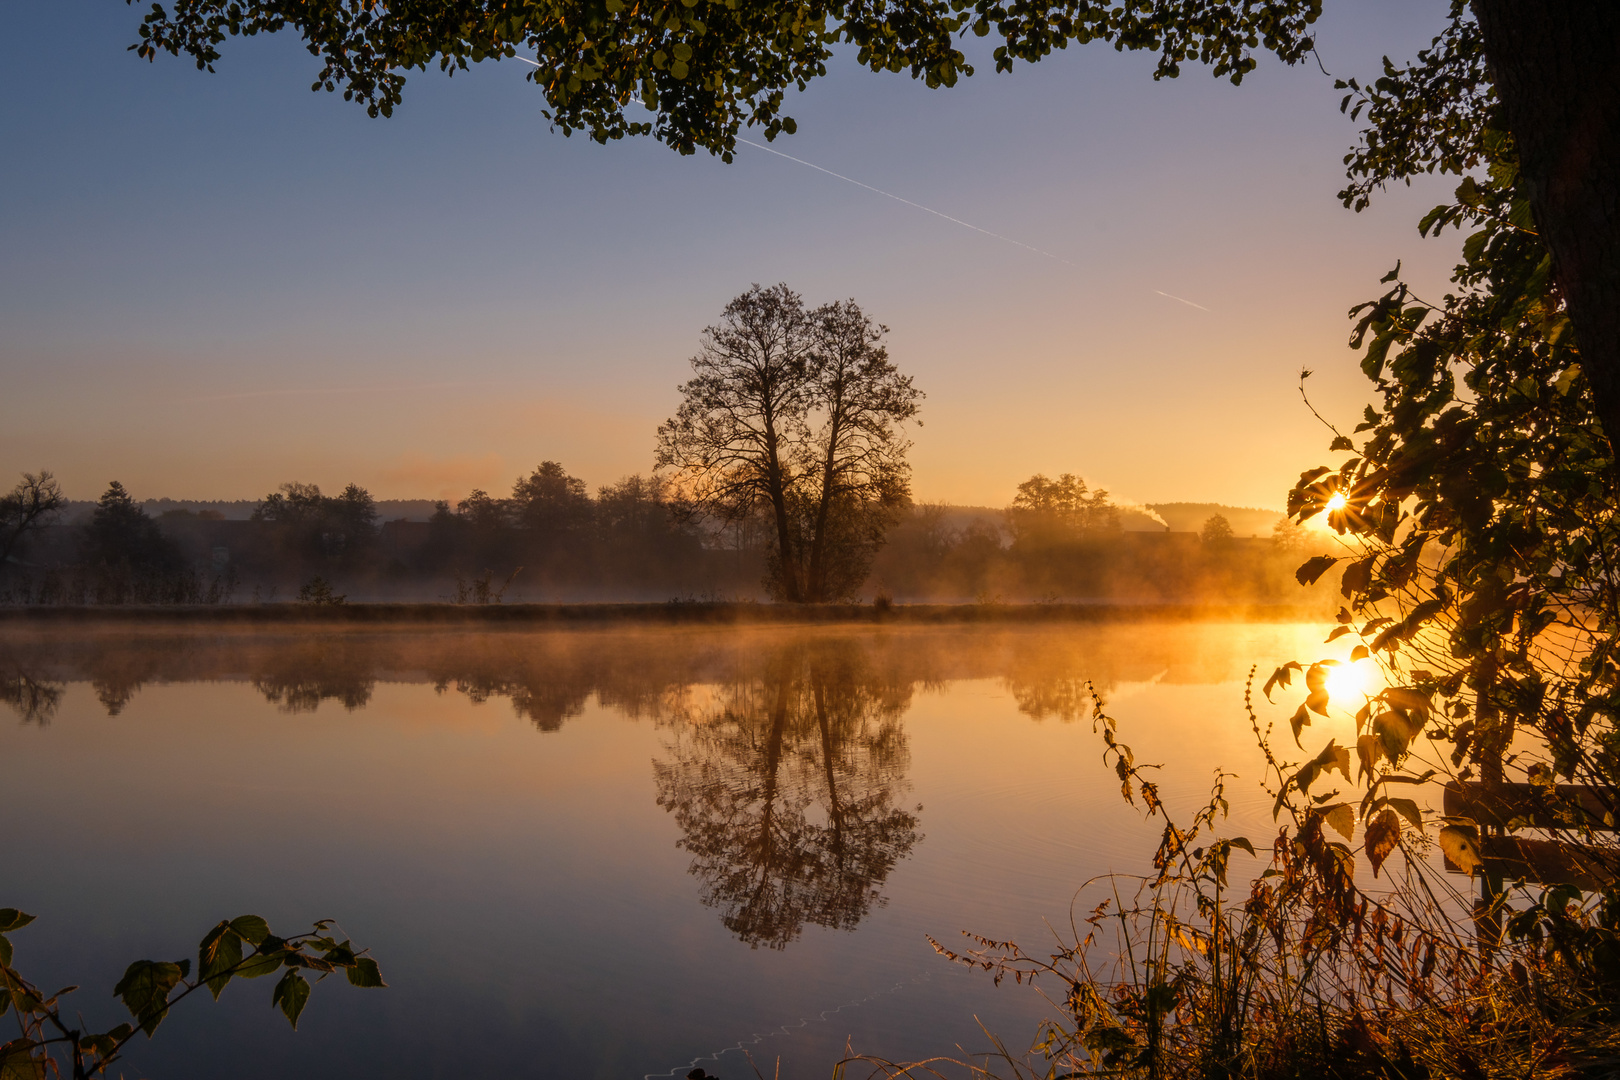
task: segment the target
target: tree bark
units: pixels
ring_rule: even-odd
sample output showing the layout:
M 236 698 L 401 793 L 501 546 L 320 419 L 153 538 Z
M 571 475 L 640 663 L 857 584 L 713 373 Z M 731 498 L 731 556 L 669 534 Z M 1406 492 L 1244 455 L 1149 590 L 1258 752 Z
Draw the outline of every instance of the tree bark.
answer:
M 825 602 L 831 598 L 827 595 L 826 574 L 826 536 L 834 490 L 836 455 L 842 431 L 842 401 L 834 401 L 829 422 L 828 444 L 822 465 L 822 479 L 820 496 L 814 528 L 806 589 L 807 599 L 813 602 Z
M 767 399 L 763 412 L 766 431 L 766 464 L 767 482 L 777 534 L 783 599 L 791 603 L 803 602 L 803 594 L 797 571 L 793 539 L 786 500 L 786 479 L 780 453 L 780 438 L 776 430 L 774 413 Z
M 1518 148 L 1539 230 L 1553 257 L 1553 276 L 1566 302 L 1599 417 L 1612 448 L 1620 448 L 1620 0 L 1470 0 L 1483 36 L 1491 76 Z

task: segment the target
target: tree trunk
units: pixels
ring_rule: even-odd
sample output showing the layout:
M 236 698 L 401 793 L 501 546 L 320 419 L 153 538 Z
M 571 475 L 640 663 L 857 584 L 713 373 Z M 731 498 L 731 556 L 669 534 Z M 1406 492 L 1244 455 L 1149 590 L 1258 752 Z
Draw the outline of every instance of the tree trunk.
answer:
M 780 457 L 778 440 L 772 419 L 767 413 L 767 480 L 778 537 L 778 551 L 783 599 L 791 603 L 800 603 L 804 599 L 798 577 L 792 532 L 786 500 L 786 481 Z
M 826 709 L 823 681 L 812 667 L 811 676 L 818 725 L 821 737 L 824 769 L 828 794 L 828 818 L 833 837 L 832 848 L 841 869 L 845 863 L 845 853 L 842 806 L 840 802 L 833 761 L 835 751 Z
M 1620 447 L 1620 0 L 1470 0 L 1483 35 L 1491 75 L 1517 145 L 1540 233 L 1552 253 L 1554 278 L 1565 299 L 1603 428 L 1613 447 Z
M 826 585 L 826 536 L 834 490 L 836 452 L 841 434 L 841 408 L 835 405 L 833 417 L 829 421 L 828 446 L 822 466 L 822 479 L 820 496 L 812 540 L 806 596 L 810 602 L 826 602 L 829 598 Z

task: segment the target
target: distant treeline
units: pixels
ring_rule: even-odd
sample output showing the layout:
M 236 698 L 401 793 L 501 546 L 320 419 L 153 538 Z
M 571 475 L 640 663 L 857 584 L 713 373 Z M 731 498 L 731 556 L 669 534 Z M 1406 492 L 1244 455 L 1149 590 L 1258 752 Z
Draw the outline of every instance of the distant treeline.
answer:
M 328 496 L 313 484 L 291 483 L 257 501 L 246 518 L 177 506 L 154 515 L 115 482 L 88 513 L 45 515 L 20 532 L 0 573 L 0 604 L 199 604 L 294 601 L 324 603 L 378 599 L 446 600 L 451 602 L 763 599 L 769 543 L 766 523 L 744 519 L 719 526 L 692 514 L 663 479 L 632 476 L 592 492 L 556 462 L 545 462 L 500 498 L 478 489 L 454 506 L 440 501 L 426 520 L 383 520 L 377 500 L 356 484 Z M 1267 539 L 1237 538 L 1223 516 L 1211 514 L 1200 533 L 1125 531 L 1120 508 L 1067 473 L 1055 481 L 1039 475 L 1021 485 L 1013 504 L 1001 513 L 970 515 L 942 505 L 908 505 L 899 512 L 868 575 L 845 599 L 1010 602 L 1074 600 L 1300 602 L 1304 597 L 1292 574 L 1312 546 L 1305 531 L 1281 526 Z

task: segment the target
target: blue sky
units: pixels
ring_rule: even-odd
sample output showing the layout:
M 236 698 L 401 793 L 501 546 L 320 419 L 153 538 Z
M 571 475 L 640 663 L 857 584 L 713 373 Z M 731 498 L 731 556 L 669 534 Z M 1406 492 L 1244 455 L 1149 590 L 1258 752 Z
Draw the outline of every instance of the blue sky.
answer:
M 1239 88 L 1190 65 L 1179 80 L 1153 82 L 1151 58 L 1088 45 L 1003 76 L 989 69 L 944 91 L 844 64 L 791 103 L 800 131 L 775 148 L 1051 253 L 1048 259 L 747 146 L 732 166 L 637 139 L 605 147 L 547 130 L 538 91 L 511 60 L 454 76 L 418 72 L 390 121 L 308 88 L 318 64 L 289 36 L 228 42 L 215 75 L 169 57 L 149 65 L 127 52 L 141 11 L 114 0 L 58 0 L 0 7 L 7 40 L 21 44 L 0 77 L 0 378 L 6 388 L 0 469 L 54 469 L 74 497 L 91 498 L 116 478 L 141 497 L 253 498 L 293 478 L 335 488 L 353 479 L 382 497 L 453 497 L 479 485 L 499 492 L 542 459 L 556 459 L 595 486 L 650 467 L 654 427 L 671 413 L 700 331 L 749 283 L 786 281 L 813 303 L 850 296 L 891 329 L 891 355 L 929 393 L 913 453 L 917 497 L 1002 505 L 1029 474 L 1075 471 L 1133 501 L 1204 500 L 1277 507 L 1297 472 L 1324 459 L 1327 435 L 1297 400 L 1296 373 L 1309 366 L 1318 407 L 1352 421 L 1370 396 L 1345 342 L 1347 312 L 1400 257 L 1416 282 L 1440 292 L 1457 241 L 1420 241 L 1414 223 L 1455 182 L 1446 177 L 1392 192 L 1358 216 L 1335 200 L 1355 126 L 1336 111 L 1339 95 L 1318 69 L 1266 63 Z M 1320 26 L 1321 59 L 1334 74 L 1373 74 L 1383 53 L 1408 58 L 1442 24 L 1445 4 L 1339 0 Z

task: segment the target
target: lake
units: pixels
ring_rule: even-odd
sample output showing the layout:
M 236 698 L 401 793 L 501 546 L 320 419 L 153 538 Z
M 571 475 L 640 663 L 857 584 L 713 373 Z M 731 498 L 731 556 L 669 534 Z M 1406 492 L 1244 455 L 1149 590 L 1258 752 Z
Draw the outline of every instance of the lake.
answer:
M 1102 692 L 1139 760 L 1161 763 L 1172 809 L 1200 803 L 1218 764 L 1231 770 L 1232 830 L 1268 845 L 1275 831 L 1242 698 L 1248 669 L 1344 652 L 1321 644 L 1323 625 L 1146 622 L 1025 626 L 475 629 L 0 624 L 0 759 L 5 765 L 5 871 L 0 902 L 40 916 L 14 937 L 17 967 L 39 984 L 85 986 L 71 1000 L 92 1026 L 125 1018 L 109 991 L 131 959 L 194 957 L 197 939 L 220 918 L 255 912 L 284 935 L 327 917 L 377 958 L 390 988 L 361 991 L 335 981 L 318 985 L 296 1033 L 269 1006 L 271 980 L 232 983 L 218 1004 L 188 999 L 150 1042 L 132 1042 L 125 1071 L 155 1077 L 684 1077 L 695 1063 L 730 1080 L 751 1075 L 744 1048 L 766 1076 L 826 1077 L 846 1049 L 900 1060 L 985 1049 L 985 1028 L 1022 1051 L 1048 1008 L 1038 993 L 944 961 L 927 936 L 957 948 L 964 930 L 1039 947 L 1068 924 L 1077 889 L 1091 876 L 1143 867 L 1159 830 L 1124 803 L 1091 726 L 1087 680 Z M 1348 714 L 1313 728 L 1316 741 L 1354 734 Z M 1283 726 L 1296 701 L 1263 713 Z

